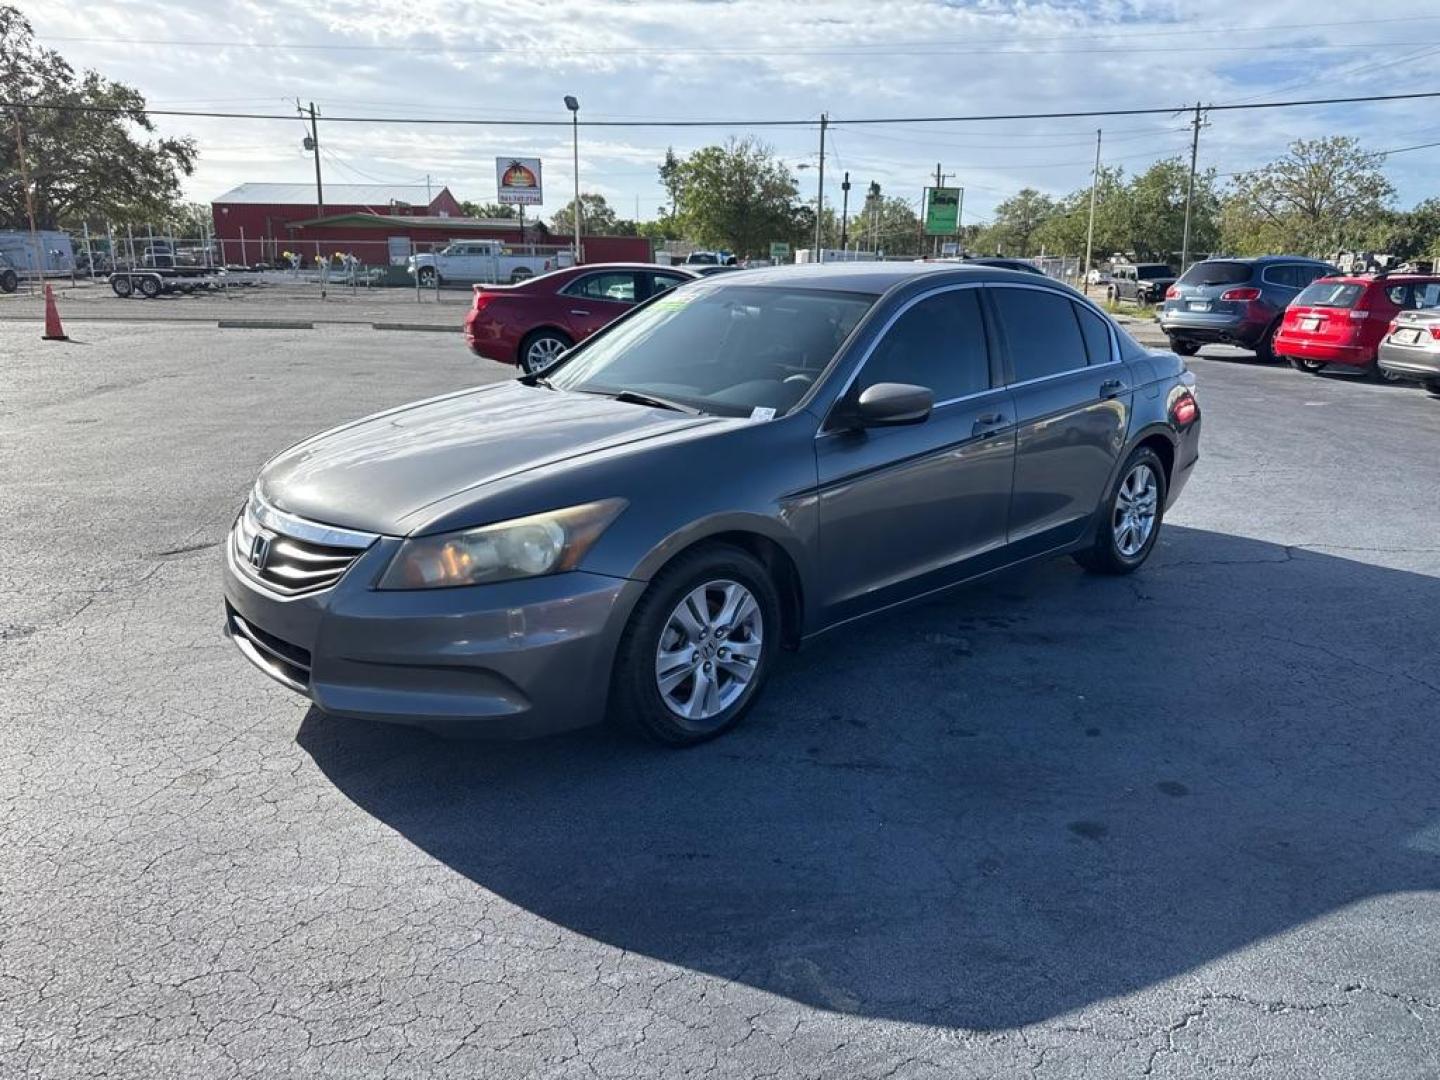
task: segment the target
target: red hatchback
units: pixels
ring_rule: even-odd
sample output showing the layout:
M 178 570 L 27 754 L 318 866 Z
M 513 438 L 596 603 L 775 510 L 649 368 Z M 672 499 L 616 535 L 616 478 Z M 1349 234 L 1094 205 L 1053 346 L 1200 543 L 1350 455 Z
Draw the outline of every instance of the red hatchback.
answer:
M 1274 340 L 1274 353 L 1288 358 L 1293 368 L 1315 374 L 1332 364 L 1362 369 L 1376 378 L 1384 377 L 1377 364 L 1378 347 L 1397 313 L 1415 307 L 1417 293 L 1423 295 L 1425 286 L 1440 282 L 1440 277 L 1412 274 L 1320 277 L 1302 291 L 1287 308 L 1281 327 Z
M 468 346 L 479 356 L 517 366 L 530 375 L 545 369 L 569 348 L 608 324 L 637 303 L 667 289 L 697 279 L 700 275 L 685 267 L 618 263 L 581 265 L 556 271 L 513 285 L 476 285 L 473 305 L 463 324 Z

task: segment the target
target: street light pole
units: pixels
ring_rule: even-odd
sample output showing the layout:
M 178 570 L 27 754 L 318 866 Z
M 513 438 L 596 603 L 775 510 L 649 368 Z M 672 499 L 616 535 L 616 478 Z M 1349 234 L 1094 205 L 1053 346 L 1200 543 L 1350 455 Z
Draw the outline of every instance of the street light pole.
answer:
M 565 105 L 572 113 L 572 140 L 574 183 L 574 201 L 573 205 L 575 261 L 577 265 L 581 262 L 581 210 L 580 187 L 578 168 L 578 99 L 572 95 L 566 95 L 564 99 Z
M 820 136 L 818 170 L 817 199 L 814 254 L 815 262 L 820 263 L 822 256 L 822 230 L 824 190 L 825 141 L 828 124 L 828 113 L 822 113 L 820 121 Z
M 1101 150 L 1102 131 L 1097 128 L 1097 139 L 1094 169 L 1092 176 L 1092 188 L 1090 200 L 1085 259 L 1082 269 L 1081 292 L 1085 291 L 1089 278 L 1093 249 L 1093 239 Z
M 841 247 L 842 251 L 847 250 L 848 234 L 848 195 L 851 188 L 851 184 L 848 171 L 845 171 L 841 186 L 842 192 L 842 218 Z

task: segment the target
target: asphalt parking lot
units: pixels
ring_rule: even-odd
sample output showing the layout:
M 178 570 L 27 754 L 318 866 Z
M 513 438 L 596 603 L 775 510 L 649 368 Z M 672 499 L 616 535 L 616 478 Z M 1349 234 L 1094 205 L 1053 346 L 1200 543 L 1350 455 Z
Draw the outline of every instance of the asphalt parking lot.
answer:
M 70 322 L 71 344 L 41 343 L 34 323 L 0 322 L 0 1077 L 997 1077 L 1426 1077 L 1440 1074 L 1440 664 L 1440 502 L 1435 493 L 1440 401 L 1415 389 L 1305 376 L 1234 353 L 1193 359 L 1206 418 L 1202 460 L 1148 567 L 1129 580 L 1097 579 L 1057 561 L 829 636 L 786 661 L 745 726 L 687 753 L 642 747 L 599 730 L 524 745 L 453 744 L 414 731 L 326 719 L 252 669 L 221 636 L 217 549 L 258 467 L 271 453 L 319 427 L 506 372 L 469 359 L 457 335 Z

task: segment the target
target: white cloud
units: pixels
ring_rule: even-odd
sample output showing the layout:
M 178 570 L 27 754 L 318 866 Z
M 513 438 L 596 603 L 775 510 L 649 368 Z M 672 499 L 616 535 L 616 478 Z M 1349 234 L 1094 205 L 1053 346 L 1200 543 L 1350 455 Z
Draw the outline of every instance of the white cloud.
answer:
M 409 115 L 566 120 L 561 95 L 577 94 L 584 119 L 721 118 L 861 117 L 1057 111 L 1438 89 L 1439 20 L 1421 5 L 1370 5 L 1360 20 L 1349 0 L 1283 0 L 1226 10 L 1143 0 L 1060 3 L 990 0 L 954 4 L 922 0 L 829 0 L 823 6 L 766 0 L 707 3 L 589 0 L 478 5 L 454 0 L 241 0 L 237 2 L 48 0 L 23 4 L 39 32 L 74 62 L 137 85 L 155 106 L 283 113 L 312 98 L 325 115 Z M 1026 184 L 1059 194 L 1087 183 L 1094 129 L 1105 127 L 1106 161 L 1139 170 L 1156 158 L 1189 152 L 1183 116 L 835 127 L 826 179 L 848 169 L 858 189 L 876 179 L 890 192 L 917 197 L 938 159 L 967 188 L 966 215 L 983 217 L 1006 195 Z M 439 178 L 462 198 L 491 198 L 495 155 L 543 156 L 552 211 L 572 185 L 568 128 L 362 125 L 321 121 L 326 170 L 335 180 Z M 1440 139 L 1440 103 L 1417 103 L 1213 114 L 1202 138 L 1201 163 L 1227 173 L 1268 161 L 1295 137 L 1350 132 L 1375 150 Z M 300 122 L 163 118 L 163 131 L 195 135 L 202 155 L 188 194 L 203 201 L 244 180 L 306 180 L 311 169 Z M 653 170 L 669 144 L 682 152 L 745 128 L 582 128 L 581 185 L 609 196 L 622 212 L 653 216 L 664 198 Z M 1430 194 L 1436 150 L 1394 157 L 1389 171 L 1407 205 Z M 816 130 L 760 128 L 756 132 L 793 163 L 814 160 Z M 141 45 L 133 39 L 205 41 L 206 45 Z M 813 193 L 814 172 L 806 171 L 800 183 Z

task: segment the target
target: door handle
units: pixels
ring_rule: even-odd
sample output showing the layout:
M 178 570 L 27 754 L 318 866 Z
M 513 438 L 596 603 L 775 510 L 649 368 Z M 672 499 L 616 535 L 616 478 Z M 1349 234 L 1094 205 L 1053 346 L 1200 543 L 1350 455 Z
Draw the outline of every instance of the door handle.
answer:
M 587 316 L 591 313 L 587 310 L 571 309 L 569 314 L 573 316 Z
M 997 412 L 982 415 L 976 418 L 972 427 L 972 436 L 987 438 L 992 437 L 1001 431 L 1006 423 L 1006 416 L 1002 413 Z
M 1125 386 L 1122 380 L 1118 379 L 1110 379 L 1103 382 L 1100 387 L 1100 393 L 1102 398 L 1114 398 L 1124 390 Z

